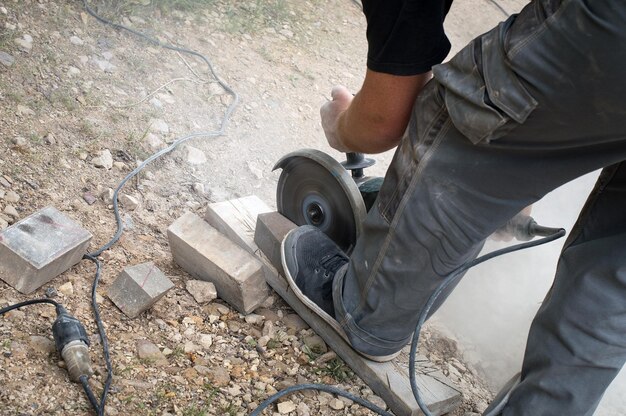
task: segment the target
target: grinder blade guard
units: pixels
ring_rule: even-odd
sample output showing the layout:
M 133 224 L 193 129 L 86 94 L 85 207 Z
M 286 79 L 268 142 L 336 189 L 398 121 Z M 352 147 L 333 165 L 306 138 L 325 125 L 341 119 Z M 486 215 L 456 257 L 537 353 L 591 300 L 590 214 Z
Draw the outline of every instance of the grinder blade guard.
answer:
M 363 168 L 370 166 L 374 163 L 358 154 L 348 154 L 348 161 L 341 164 L 329 155 L 314 149 L 304 149 L 287 154 L 276 163 L 274 169 L 282 168 L 277 188 L 277 210 L 297 225 L 312 225 L 321 229 L 347 253 L 351 252 L 362 229 L 362 224 L 380 186 L 383 178 L 370 178 L 363 176 Z M 360 188 L 364 188 L 367 194 L 363 195 Z M 364 198 L 368 200 L 367 208 Z M 351 175 L 347 169 L 353 171 Z

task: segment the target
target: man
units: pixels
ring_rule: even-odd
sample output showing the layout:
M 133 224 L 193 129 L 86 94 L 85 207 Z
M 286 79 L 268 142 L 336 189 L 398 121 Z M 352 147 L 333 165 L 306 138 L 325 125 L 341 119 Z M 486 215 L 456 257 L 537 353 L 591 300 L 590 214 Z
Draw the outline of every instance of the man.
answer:
M 450 4 L 444 0 L 362 1 L 368 24 L 368 69 L 362 88 L 354 98 L 343 86 L 332 89 L 332 100 L 321 108 L 322 123 L 330 145 L 339 150 L 376 153 L 398 146 L 377 201 L 370 211 L 354 250 L 348 258 L 324 234 L 312 227 L 300 227 L 289 234 L 283 243 L 283 260 L 289 280 L 306 303 L 344 335 L 356 351 L 379 362 L 393 358 L 410 339 L 423 305 L 443 278 L 478 254 L 486 238 L 521 210 L 560 185 L 598 168 L 604 169 L 562 251 L 553 286 L 531 325 L 523 365 L 521 383 L 513 390 L 502 415 L 592 415 L 605 390 L 626 361 L 626 113 L 626 1 L 534 0 L 519 13 L 470 43 L 449 62 L 438 66 L 450 47 L 441 26 Z

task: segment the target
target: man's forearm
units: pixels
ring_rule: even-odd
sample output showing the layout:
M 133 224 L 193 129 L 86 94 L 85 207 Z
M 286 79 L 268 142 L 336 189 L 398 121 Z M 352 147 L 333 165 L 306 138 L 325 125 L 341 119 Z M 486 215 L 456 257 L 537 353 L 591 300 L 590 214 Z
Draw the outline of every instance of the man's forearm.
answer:
M 368 71 L 361 91 L 355 96 L 347 110 L 342 113 L 338 121 L 338 134 L 342 143 L 351 150 L 366 153 L 379 153 L 397 146 L 403 135 L 410 118 L 413 105 L 418 94 L 431 77 L 431 72 L 413 76 L 396 76 Z

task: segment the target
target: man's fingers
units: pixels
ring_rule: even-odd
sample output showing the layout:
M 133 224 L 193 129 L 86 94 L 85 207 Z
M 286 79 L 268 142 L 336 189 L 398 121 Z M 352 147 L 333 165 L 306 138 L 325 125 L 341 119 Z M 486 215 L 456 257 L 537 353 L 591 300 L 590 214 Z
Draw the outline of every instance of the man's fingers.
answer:
M 331 91 L 331 98 L 334 100 L 340 99 L 348 97 L 351 97 L 351 94 L 348 89 L 344 86 L 338 85 L 339 86 L 334 86 Z

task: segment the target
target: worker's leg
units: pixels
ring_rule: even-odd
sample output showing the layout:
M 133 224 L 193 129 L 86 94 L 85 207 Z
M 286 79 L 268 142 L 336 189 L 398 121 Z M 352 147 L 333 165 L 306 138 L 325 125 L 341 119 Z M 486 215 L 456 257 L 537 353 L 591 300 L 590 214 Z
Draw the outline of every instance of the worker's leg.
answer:
M 408 342 L 422 307 L 442 278 L 476 255 L 486 238 L 520 210 L 560 185 L 585 173 L 626 159 L 626 110 L 623 99 L 626 94 L 623 72 L 626 62 L 626 3 L 595 0 L 592 10 L 582 1 L 558 1 L 542 0 L 531 3 L 514 22 L 508 22 L 483 36 L 462 51 L 449 63 L 434 69 L 436 78 L 419 97 L 408 132 L 392 162 L 376 205 L 370 212 L 347 269 L 339 273 L 333 284 L 335 316 L 357 350 L 372 355 L 384 356 L 395 352 Z
M 566 243 L 559 262 L 554 285 L 532 323 L 523 364 L 522 381 L 513 391 L 503 415 L 575 415 L 579 416 L 592 415 L 605 389 L 618 373 L 626 360 L 626 161 L 604 170 Z

